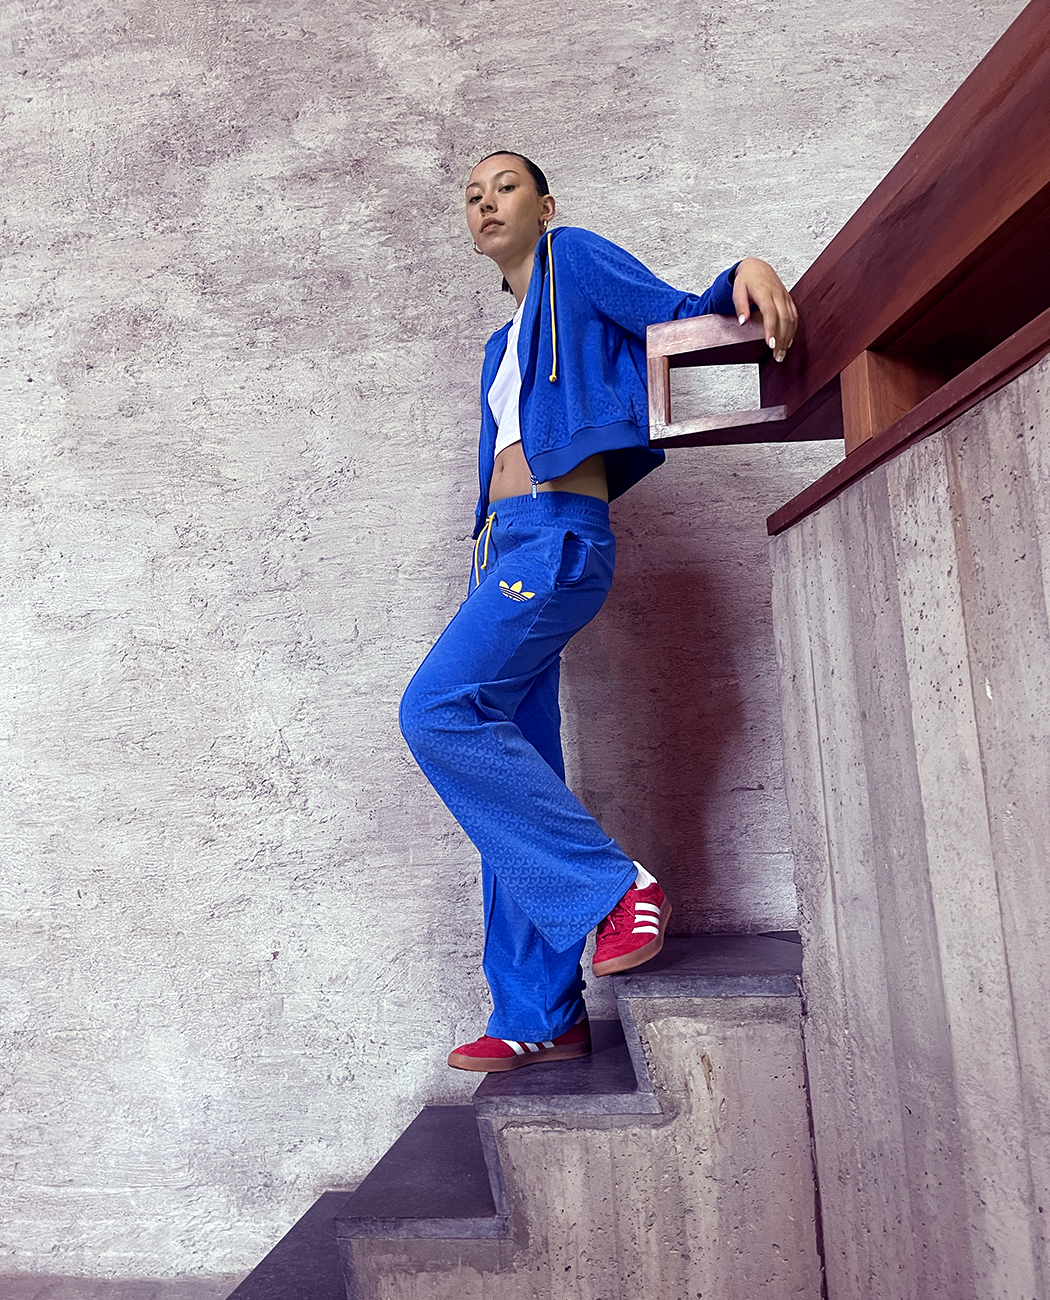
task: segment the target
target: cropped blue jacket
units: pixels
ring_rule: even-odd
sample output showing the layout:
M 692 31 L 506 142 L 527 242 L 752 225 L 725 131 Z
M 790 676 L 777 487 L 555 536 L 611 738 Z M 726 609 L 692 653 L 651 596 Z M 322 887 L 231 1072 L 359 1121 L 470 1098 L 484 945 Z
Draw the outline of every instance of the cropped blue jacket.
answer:
M 733 315 L 732 268 L 720 274 L 704 293 L 697 295 L 672 288 L 619 246 L 582 228 L 559 227 L 538 243 L 518 343 L 521 390 L 519 410 L 522 447 L 535 484 L 566 474 L 594 453 L 604 452 L 610 500 L 621 494 L 664 461 L 664 451 L 650 447 L 645 334 L 650 323 L 711 313 Z M 496 425 L 486 398 L 505 352 L 509 320 L 487 342 L 481 378 L 481 425 L 479 447 L 480 492 L 474 537 L 481 533 L 488 511 L 488 488 L 493 471 Z

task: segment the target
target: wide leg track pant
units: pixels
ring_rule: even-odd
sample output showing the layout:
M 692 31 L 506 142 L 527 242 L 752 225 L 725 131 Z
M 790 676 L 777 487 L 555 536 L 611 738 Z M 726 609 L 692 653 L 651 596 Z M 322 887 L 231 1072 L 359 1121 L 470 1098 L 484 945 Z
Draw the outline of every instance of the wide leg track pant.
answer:
M 401 730 L 421 768 L 481 854 L 485 918 L 484 969 L 495 1007 L 486 1032 L 495 1037 L 528 1041 L 551 1040 L 570 1028 L 582 1010 L 580 961 L 587 933 L 611 911 L 635 881 L 636 869 L 630 858 L 602 829 L 564 784 L 558 701 L 560 653 L 569 638 L 595 616 L 608 594 L 616 558 L 606 503 L 584 495 L 552 492 L 497 501 L 475 553 L 470 593 L 409 684 L 401 704 Z

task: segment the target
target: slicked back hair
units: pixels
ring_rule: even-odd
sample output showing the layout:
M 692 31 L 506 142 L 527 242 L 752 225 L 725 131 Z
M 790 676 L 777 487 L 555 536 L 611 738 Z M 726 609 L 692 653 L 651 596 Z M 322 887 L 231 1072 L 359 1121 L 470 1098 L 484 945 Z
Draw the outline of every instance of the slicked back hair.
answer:
M 524 164 L 535 184 L 540 198 L 550 194 L 549 184 L 543 171 L 531 160 L 525 156 L 514 151 L 500 149 L 480 159 L 479 163 L 497 156 L 509 156 L 517 158 Z

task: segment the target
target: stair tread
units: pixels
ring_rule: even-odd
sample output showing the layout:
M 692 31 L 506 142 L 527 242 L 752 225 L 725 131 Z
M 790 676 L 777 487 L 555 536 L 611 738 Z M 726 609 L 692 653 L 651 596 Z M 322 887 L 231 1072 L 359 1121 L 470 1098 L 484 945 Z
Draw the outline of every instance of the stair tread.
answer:
M 320 1197 L 229 1296 L 227 1300 L 346 1300 L 346 1293 L 333 1223 L 351 1194 L 347 1192 L 329 1191 Z
M 495 1206 L 478 1123 L 479 1117 L 560 1112 L 614 1115 L 659 1112 L 647 1074 L 640 1087 L 619 1020 L 592 1020 L 592 1056 L 575 1061 L 540 1064 L 484 1078 L 475 1093 L 473 1105 L 426 1106 L 353 1193 L 328 1191 L 293 1227 L 232 1294 L 229 1300 L 344 1300 L 346 1292 L 335 1241 L 363 1235 L 453 1238 L 494 1238 L 506 1235 L 506 1221 Z M 749 936 L 727 935 L 679 936 L 668 938 L 660 955 L 636 970 L 612 976 L 618 997 L 670 997 L 797 996 L 802 952 L 796 931 Z M 639 1069 L 645 1065 L 638 1045 Z
M 487 1075 L 474 1093 L 474 1102 L 479 1114 L 531 1112 L 537 1109 L 536 1105 L 509 1105 L 503 1103 L 529 1101 L 538 1103 L 545 1099 L 577 1102 L 586 1099 L 600 1103 L 586 1108 L 589 1113 L 621 1113 L 638 1094 L 637 1080 L 620 1020 L 591 1020 L 592 1054 L 577 1060 L 533 1064 L 513 1071 Z M 575 1104 L 571 1109 L 580 1110 Z
M 740 995 L 797 996 L 796 978 L 801 974 L 802 949 L 800 943 L 769 935 L 715 935 L 669 937 L 665 941 L 663 951 L 644 965 L 634 970 L 611 976 L 621 993 L 628 992 L 633 996 L 736 996 Z
M 474 1109 L 469 1105 L 426 1106 L 343 1204 L 339 1217 L 343 1226 L 353 1219 L 361 1224 L 390 1220 L 483 1220 L 497 1217 Z

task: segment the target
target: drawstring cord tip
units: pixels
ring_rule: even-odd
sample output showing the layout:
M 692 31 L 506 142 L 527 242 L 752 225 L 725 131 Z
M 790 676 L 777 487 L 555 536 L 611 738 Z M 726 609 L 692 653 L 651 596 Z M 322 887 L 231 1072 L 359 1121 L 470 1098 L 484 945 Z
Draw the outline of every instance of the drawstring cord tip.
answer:
M 474 552 L 474 570 L 475 588 L 480 586 L 480 570 L 487 570 L 487 565 L 492 528 L 497 517 L 495 510 L 488 515 L 486 522 L 475 543 Z M 484 554 L 479 565 L 479 553 L 482 543 L 484 538 Z

